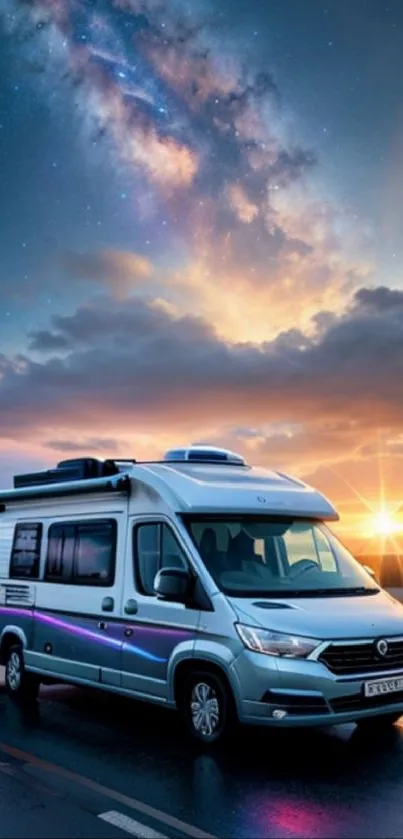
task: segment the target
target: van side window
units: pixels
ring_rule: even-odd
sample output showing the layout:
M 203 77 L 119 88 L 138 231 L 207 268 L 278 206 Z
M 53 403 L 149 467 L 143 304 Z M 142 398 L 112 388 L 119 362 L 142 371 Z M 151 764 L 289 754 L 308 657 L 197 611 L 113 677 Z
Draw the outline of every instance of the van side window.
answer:
M 27 523 L 16 523 L 10 561 L 10 578 L 24 578 L 37 579 L 39 576 L 40 564 L 40 557 L 42 533 L 42 523 L 35 522 Z
M 64 582 L 68 583 L 72 581 L 75 534 L 73 525 L 56 524 L 50 526 L 48 534 L 48 549 L 45 574 L 45 580 L 55 582 Z
M 114 580 L 116 545 L 116 522 L 109 521 L 107 522 L 89 522 L 77 526 L 75 549 L 74 578 L 75 583 L 93 585 L 112 585 Z
M 58 523 L 50 526 L 48 534 L 48 548 L 45 575 L 45 580 L 49 582 L 99 586 L 111 586 L 114 580 L 116 552 L 116 540 L 117 532 L 115 520 Z
M 152 523 L 139 526 L 134 530 L 137 534 L 137 550 L 135 547 L 136 566 L 137 574 L 136 574 L 139 590 L 146 594 L 154 595 L 153 585 L 155 577 L 159 569 L 160 539 L 160 525 Z
M 134 526 L 133 541 L 134 565 L 135 577 L 138 589 L 141 593 L 154 596 L 154 582 L 157 572 L 163 567 L 177 567 L 186 569 L 188 565 L 182 549 L 172 531 L 166 524 L 152 522 Z

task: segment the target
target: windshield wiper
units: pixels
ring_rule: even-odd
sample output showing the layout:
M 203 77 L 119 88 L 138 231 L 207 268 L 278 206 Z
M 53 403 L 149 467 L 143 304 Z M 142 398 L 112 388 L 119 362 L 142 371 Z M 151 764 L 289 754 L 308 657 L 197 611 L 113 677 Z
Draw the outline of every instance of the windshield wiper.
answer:
M 373 587 L 363 587 L 339 588 L 331 588 L 298 590 L 298 591 L 290 593 L 291 596 L 306 597 L 327 597 L 360 596 L 365 596 L 372 595 L 379 593 L 380 589 Z M 286 594 L 282 592 L 282 597 Z
M 373 595 L 379 593 L 380 589 L 376 587 L 367 587 L 364 586 L 360 587 L 354 587 L 346 589 L 340 589 L 340 592 L 351 596 L 358 595 Z
M 244 591 L 240 591 L 225 589 L 226 593 L 230 596 L 237 597 L 270 597 L 274 599 L 283 599 L 321 597 L 366 596 L 373 595 L 379 593 L 380 589 L 373 587 L 363 587 L 340 588 L 298 589 L 264 590 L 260 589 Z

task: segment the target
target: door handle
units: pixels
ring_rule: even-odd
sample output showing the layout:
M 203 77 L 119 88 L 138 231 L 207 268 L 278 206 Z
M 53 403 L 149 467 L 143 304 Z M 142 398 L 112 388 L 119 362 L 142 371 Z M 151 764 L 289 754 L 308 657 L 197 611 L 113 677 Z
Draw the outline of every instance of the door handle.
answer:
M 131 615 L 136 614 L 138 611 L 138 606 L 137 601 L 133 599 L 129 599 L 126 603 L 124 609 L 125 613 Z
M 99 621 L 97 625 L 99 630 L 107 630 L 107 623 L 104 621 Z

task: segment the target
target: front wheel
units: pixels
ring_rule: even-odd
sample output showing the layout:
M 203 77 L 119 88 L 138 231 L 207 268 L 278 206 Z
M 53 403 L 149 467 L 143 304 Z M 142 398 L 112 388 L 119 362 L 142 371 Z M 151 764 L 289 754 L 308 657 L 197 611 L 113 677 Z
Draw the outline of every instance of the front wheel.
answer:
M 8 649 L 5 665 L 5 685 L 8 695 L 14 700 L 20 702 L 28 701 L 32 702 L 36 700 L 38 695 L 40 683 L 36 676 L 26 671 L 24 663 L 22 646 L 16 645 Z
M 192 674 L 186 679 L 181 700 L 181 710 L 192 738 L 206 745 L 212 745 L 224 739 L 233 728 L 236 719 L 235 704 L 230 690 L 220 678 L 214 674 L 200 671 Z

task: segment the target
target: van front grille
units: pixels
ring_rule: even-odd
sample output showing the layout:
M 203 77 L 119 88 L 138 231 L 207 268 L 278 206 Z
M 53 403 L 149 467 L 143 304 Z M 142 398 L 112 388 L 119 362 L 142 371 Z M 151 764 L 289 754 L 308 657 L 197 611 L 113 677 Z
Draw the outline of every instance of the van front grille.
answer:
M 321 654 L 318 660 L 327 666 L 330 671 L 337 675 L 347 675 L 364 672 L 381 672 L 403 669 L 403 638 L 396 639 L 387 639 L 388 648 L 386 654 L 380 655 L 376 647 L 376 640 L 362 643 L 344 644 L 331 643 Z
M 357 694 L 346 696 L 336 698 L 330 701 L 330 705 L 335 713 L 342 713 L 354 711 L 359 711 L 391 706 L 403 703 L 403 691 L 390 694 L 386 694 L 371 698 L 365 697 L 365 694 Z

